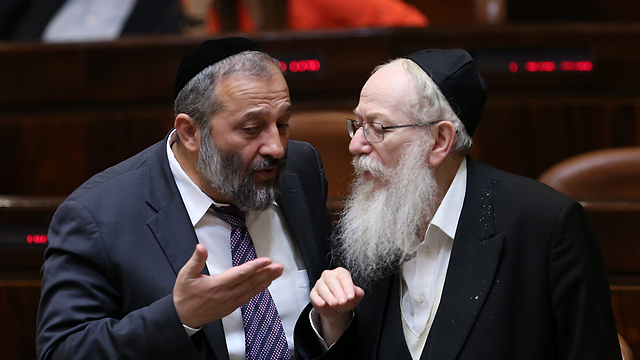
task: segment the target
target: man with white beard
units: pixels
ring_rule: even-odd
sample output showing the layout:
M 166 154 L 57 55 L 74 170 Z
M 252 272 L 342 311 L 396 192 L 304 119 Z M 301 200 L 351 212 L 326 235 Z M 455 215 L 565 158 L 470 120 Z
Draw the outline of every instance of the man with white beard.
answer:
M 486 97 L 485 82 L 476 70 L 472 58 L 464 50 L 424 50 L 378 67 L 363 87 L 354 120 L 346 121 L 352 140 L 348 149 L 354 156 L 355 179 L 335 238 L 337 257 L 342 266 L 325 272 L 311 291 L 311 302 L 296 324 L 296 350 L 303 359 L 455 359 L 462 360 L 617 359 L 621 358 L 606 276 L 599 250 L 582 208 L 577 202 L 533 180 L 509 174 L 472 159 L 469 155 L 472 144 L 471 137 L 479 123 Z

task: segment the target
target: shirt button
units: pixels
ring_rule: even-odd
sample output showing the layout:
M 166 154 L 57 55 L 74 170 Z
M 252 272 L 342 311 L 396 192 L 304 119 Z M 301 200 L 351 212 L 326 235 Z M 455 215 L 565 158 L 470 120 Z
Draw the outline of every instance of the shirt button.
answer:
M 425 298 L 422 294 L 418 299 L 418 301 L 420 304 L 424 304 L 425 300 Z

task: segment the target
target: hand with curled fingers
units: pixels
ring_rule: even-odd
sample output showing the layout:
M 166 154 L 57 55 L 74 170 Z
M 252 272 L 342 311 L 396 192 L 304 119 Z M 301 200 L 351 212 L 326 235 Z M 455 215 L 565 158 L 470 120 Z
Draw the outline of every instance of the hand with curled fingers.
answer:
M 364 295 L 364 291 L 359 287 L 354 284 L 349 271 L 341 267 L 331 270 L 327 270 L 323 272 L 321 277 L 316 283 L 310 294 L 310 299 L 314 309 L 315 313 L 319 315 L 320 319 L 322 337 L 329 346 L 337 341 L 347 328 L 352 318 L 352 312 L 362 299 Z
M 214 276 L 209 276 L 200 274 L 207 258 L 207 251 L 203 245 L 198 244 L 192 256 L 179 272 L 173 290 L 173 298 L 176 310 L 183 324 L 193 328 L 198 328 L 207 323 L 218 320 L 228 315 L 237 308 L 245 304 L 253 297 L 269 286 L 271 282 L 283 273 L 283 265 L 271 262 L 271 259 L 264 257 L 258 258 L 227 270 Z

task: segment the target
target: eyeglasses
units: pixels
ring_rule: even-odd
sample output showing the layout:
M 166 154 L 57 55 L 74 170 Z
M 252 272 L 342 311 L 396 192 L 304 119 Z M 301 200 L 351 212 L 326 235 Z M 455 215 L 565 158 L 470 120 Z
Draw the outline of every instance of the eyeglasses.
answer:
M 384 134 L 386 130 L 399 128 L 412 127 L 421 127 L 433 125 L 443 120 L 434 121 L 422 124 L 416 124 L 418 123 L 401 125 L 389 126 L 383 126 L 382 124 L 375 122 L 368 122 L 360 123 L 355 120 L 351 119 L 347 119 L 347 126 L 350 137 L 353 138 L 358 129 L 363 128 L 365 139 L 370 143 L 378 143 L 384 141 Z

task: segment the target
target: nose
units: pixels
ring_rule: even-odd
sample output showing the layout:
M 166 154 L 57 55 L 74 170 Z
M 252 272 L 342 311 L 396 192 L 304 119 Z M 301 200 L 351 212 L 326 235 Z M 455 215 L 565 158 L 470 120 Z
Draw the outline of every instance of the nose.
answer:
M 270 156 L 276 159 L 280 159 L 284 157 L 286 152 L 286 146 L 288 138 L 288 134 L 281 134 L 276 125 L 274 125 L 267 131 L 263 134 L 264 138 L 264 142 L 260 148 L 259 153 L 263 156 Z
M 369 154 L 372 150 L 371 144 L 366 139 L 364 135 L 364 128 L 359 128 L 355 133 L 349 144 L 349 150 L 353 155 L 362 154 Z

